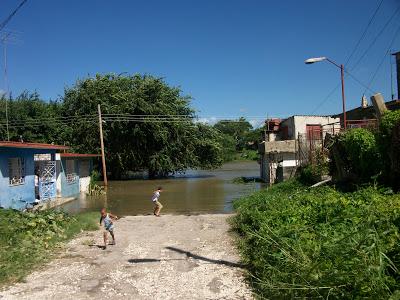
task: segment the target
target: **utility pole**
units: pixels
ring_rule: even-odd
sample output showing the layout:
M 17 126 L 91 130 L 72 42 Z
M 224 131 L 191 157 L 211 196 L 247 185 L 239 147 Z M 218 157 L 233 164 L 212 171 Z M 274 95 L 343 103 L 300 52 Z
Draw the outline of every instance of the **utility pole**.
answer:
M 100 135 L 101 150 L 102 160 L 102 165 L 104 182 L 104 186 L 107 187 L 108 185 L 107 174 L 105 157 L 104 146 L 103 136 L 102 123 L 101 111 L 100 104 L 98 104 L 99 125 Z
M 10 37 L 11 33 L 7 31 L 1 39 L 2 44 L 3 42 L 4 58 L 4 83 L 5 91 L 4 95 L 5 103 L 6 123 L 7 138 L 8 142 L 10 140 L 9 131 L 9 125 L 8 110 L 8 106 L 9 86 L 8 81 L 7 62 L 7 39 Z

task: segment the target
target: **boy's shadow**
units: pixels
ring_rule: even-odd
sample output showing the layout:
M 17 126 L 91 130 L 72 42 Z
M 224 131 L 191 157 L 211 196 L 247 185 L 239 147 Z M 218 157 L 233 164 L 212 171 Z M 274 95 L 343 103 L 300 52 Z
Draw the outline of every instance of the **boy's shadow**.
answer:
M 96 247 L 101 249 L 105 248 L 104 247 L 103 243 L 102 245 L 96 244 L 90 244 L 87 246 L 92 247 Z M 115 245 L 111 243 L 106 244 L 109 246 L 111 245 Z

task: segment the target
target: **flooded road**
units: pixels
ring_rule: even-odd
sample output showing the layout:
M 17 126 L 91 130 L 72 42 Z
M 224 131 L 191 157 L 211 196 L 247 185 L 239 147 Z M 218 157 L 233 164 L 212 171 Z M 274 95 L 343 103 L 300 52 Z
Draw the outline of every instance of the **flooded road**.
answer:
M 159 200 L 164 206 L 162 213 L 177 214 L 204 213 L 227 213 L 233 211 L 232 204 L 233 200 L 241 197 L 261 188 L 261 184 L 257 182 L 252 182 L 245 184 L 236 184 L 232 182 L 234 178 L 241 177 L 259 177 L 259 166 L 257 162 L 249 161 L 245 162 L 235 162 L 226 164 L 220 169 L 211 171 L 199 170 L 191 170 L 184 174 L 178 175 L 173 178 L 154 180 L 141 180 L 109 181 L 108 191 L 106 196 L 96 197 L 82 197 L 75 201 L 66 204 L 60 208 L 67 212 L 76 213 L 82 211 L 98 210 L 104 206 L 117 215 L 130 215 L 147 214 L 152 213 L 153 206 L 150 199 L 154 190 L 159 186 L 163 186 L 163 191 Z

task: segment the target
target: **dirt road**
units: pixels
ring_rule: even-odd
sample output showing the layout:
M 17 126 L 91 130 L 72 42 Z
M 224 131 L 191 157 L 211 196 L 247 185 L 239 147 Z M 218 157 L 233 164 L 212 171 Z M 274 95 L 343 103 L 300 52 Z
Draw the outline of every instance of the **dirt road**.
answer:
M 123 218 L 115 223 L 116 245 L 103 250 L 99 247 L 102 243 L 102 231 L 85 233 L 68 243 L 66 248 L 59 256 L 41 269 L 28 276 L 25 282 L 16 284 L 0 292 L 0 299 L 105 299 L 109 298 L 142 299 L 252 299 L 252 295 L 243 278 L 244 271 L 239 261 L 226 220 L 230 215 L 209 215 L 187 216 L 164 215 L 159 218 L 152 216 L 132 216 Z

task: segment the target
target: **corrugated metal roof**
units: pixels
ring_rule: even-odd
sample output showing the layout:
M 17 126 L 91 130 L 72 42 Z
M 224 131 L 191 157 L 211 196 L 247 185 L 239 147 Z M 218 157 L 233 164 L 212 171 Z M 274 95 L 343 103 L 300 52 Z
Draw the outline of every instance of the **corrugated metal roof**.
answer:
M 60 153 L 60 156 L 63 157 L 81 157 L 83 158 L 88 157 L 86 158 L 93 157 L 99 157 L 102 155 L 98 154 L 89 154 L 73 153 Z
M 42 143 L 34 143 L 22 142 L 4 141 L 0 141 L 0 147 L 14 148 L 18 148 L 37 149 L 42 149 L 61 150 L 66 150 L 70 148 L 67 146 Z

